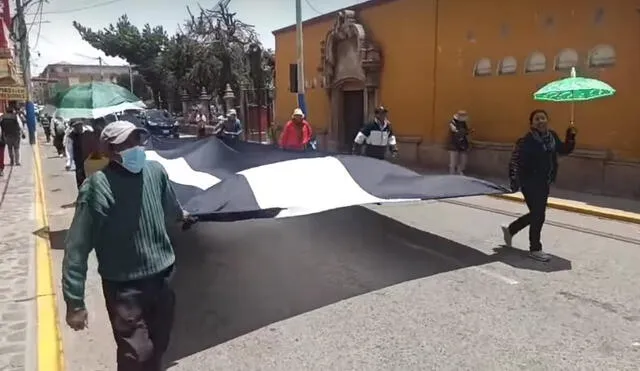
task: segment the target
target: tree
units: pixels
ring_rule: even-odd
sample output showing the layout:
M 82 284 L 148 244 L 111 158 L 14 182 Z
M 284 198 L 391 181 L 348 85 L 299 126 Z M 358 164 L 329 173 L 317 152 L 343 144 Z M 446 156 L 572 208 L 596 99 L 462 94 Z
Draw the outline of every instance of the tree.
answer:
M 199 95 L 202 87 L 222 98 L 227 83 L 237 92 L 243 84 L 260 89 L 271 84 L 274 67 L 273 50 L 264 50 L 253 27 L 237 19 L 235 13 L 230 12 L 225 2 L 212 9 L 199 8 L 197 13 L 193 13 L 187 7 L 188 19 L 180 30 L 170 38 L 161 26 L 152 27 L 148 23 L 139 29 L 131 23 L 126 15 L 121 16 L 115 24 L 111 24 L 102 30 L 95 31 L 74 21 L 74 26 L 86 42 L 108 55 L 123 58 L 133 65 L 151 88 L 158 104 L 158 98 L 162 96 L 162 101 L 175 100 L 183 90 L 193 97 Z
M 139 72 L 153 91 L 155 100 L 166 95 L 167 88 L 159 60 L 163 51 L 167 46 L 170 40 L 162 26 L 151 26 L 147 23 L 140 29 L 131 23 L 126 15 L 122 15 L 116 22 L 101 30 L 95 31 L 74 20 L 73 25 L 85 41 L 95 48 L 102 51 L 107 55 L 124 59 L 130 64 L 135 66 L 135 70 Z
M 153 99 L 153 95 L 150 93 L 149 88 L 145 82 L 144 78 L 138 74 L 133 74 L 133 93 L 142 100 L 145 101 Z M 129 74 L 122 74 L 117 76 L 116 83 L 121 86 L 131 91 L 131 79 Z

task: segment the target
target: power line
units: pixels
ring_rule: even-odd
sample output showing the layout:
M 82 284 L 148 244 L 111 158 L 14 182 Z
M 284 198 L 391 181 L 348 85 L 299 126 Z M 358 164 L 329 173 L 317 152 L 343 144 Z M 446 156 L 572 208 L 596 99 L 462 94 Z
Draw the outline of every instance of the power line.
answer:
M 325 13 L 323 13 L 318 10 L 311 4 L 310 0 L 305 0 L 305 2 L 310 9 L 315 12 L 319 14 L 319 15 L 323 15 Z
M 42 23 L 43 11 L 42 13 L 43 8 L 44 0 L 41 0 L 40 3 L 38 10 L 39 8 L 39 18 L 37 34 L 35 42 L 33 47 L 34 49 L 37 48 L 39 41 L 42 27 Z
M 80 53 L 74 52 L 72 52 L 68 53 L 82 58 L 93 60 L 97 60 L 101 57 L 93 57 L 85 55 Z M 47 38 L 41 35 L 40 38 L 43 41 L 53 46 L 59 45 L 55 43 L 54 43 Z M 105 63 L 103 63 L 106 65 L 109 65 Z
M 42 12 L 46 15 L 51 14 L 65 14 L 83 11 L 93 9 L 99 7 L 106 6 L 115 3 L 123 1 L 124 0 L 108 0 L 110 1 L 105 1 L 81 7 L 64 10 Z
M 36 23 L 36 19 L 39 15 L 41 16 L 44 0 L 39 0 L 38 2 L 38 6 L 35 14 L 34 15 L 27 31 L 27 33 L 30 33 L 33 27 Z

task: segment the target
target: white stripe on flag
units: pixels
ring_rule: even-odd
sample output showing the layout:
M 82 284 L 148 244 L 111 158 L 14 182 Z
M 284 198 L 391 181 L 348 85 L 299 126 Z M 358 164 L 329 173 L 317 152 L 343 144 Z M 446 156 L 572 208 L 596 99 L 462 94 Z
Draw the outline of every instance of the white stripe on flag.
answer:
M 160 163 L 165 169 L 170 180 L 174 183 L 184 185 L 196 187 L 202 190 L 206 190 L 220 182 L 220 179 L 208 173 L 194 170 L 187 162 L 184 158 L 168 159 L 161 157 L 156 151 L 145 151 L 146 153 L 147 160 L 156 161 Z
M 352 177 L 340 161 L 332 156 L 319 158 L 299 159 L 279 162 L 245 170 L 238 173 L 244 176 L 251 187 L 255 198 L 261 209 L 276 208 L 284 208 L 277 218 L 306 215 L 343 207 L 380 202 L 399 202 L 408 200 L 384 200 L 367 193 Z

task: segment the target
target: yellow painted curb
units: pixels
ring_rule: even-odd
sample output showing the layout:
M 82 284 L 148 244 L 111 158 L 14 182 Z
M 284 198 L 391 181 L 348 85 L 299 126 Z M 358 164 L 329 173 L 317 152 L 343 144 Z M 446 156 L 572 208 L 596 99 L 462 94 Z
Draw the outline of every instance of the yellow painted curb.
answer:
M 36 294 L 37 316 L 37 371 L 62 371 L 64 367 L 61 336 L 59 331 L 55 288 L 53 283 L 52 264 L 48 234 L 48 220 L 45 191 L 39 144 L 32 145 L 33 151 L 35 168 L 36 202 L 36 218 L 38 225 L 38 229 L 45 232 L 36 236 Z
M 640 215 L 629 212 L 595 207 L 584 207 L 556 201 L 550 199 L 548 202 L 548 207 L 555 209 L 576 213 L 593 216 L 601 218 L 625 222 L 636 224 L 640 224 Z M 504 194 L 500 195 L 492 195 L 494 197 L 511 201 L 523 203 L 524 199 L 520 196 L 513 194 Z

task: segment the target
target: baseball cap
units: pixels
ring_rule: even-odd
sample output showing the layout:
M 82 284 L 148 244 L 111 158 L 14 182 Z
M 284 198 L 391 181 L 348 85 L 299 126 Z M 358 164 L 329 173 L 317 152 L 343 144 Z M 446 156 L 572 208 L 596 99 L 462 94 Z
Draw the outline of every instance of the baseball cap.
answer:
M 100 136 L 100 140 L 106 143 L 113 144 L 120 144 L 126 141 L 129 136 L 134 132 L 138 132 L 142 135 L 147 135 L 149 134 L 147 130 L 139 127 L 128 121 L 115 121 L 104 127 Z

